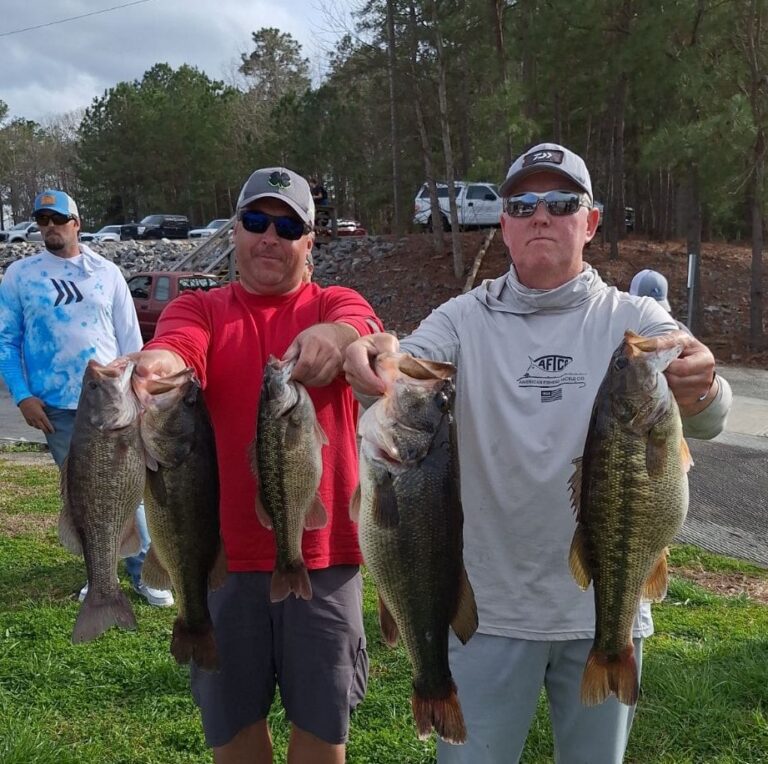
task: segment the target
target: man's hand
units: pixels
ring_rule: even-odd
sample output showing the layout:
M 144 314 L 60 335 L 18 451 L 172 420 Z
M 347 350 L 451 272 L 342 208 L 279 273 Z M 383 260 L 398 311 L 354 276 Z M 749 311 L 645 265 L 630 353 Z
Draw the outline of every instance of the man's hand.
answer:
M 341 373 L 345 350 L 349 344 L 358 338 L 358 332 L 348 324 L 340 323 L 325 323 L 312 326 L 299 333 L 286 351 L 282 360 L 297 360 L 290 378 L 309 386 L 320 387 L 328 385 Z
M 166 349 L 150 349 L 128 354 L 126 357 L 136 364 L 134 372 L 134 377 L 145 379 L 154 379 L 171 376 L 187 368 L 186 362 L 176 353 Z
M 399 351 L 399 340 L 391 334 L 383 332 L 365 336 L 350 344 L 346 352 L 346 356 L 343 368 L 348 382 L 355 392 L 364 395 L 382 395 L 385 391 L 385 386 L 381 379 L 374 373 L 374 363 L 377 356 L 382 353 L 389 352 L 394 353 Z
M 717 393 L 717 384 L 715 380 L 715 360 L 713 354 L 703 343 L 691 336 L 687 336 L 684 348 L 680 356 L 670 364 L 665 373 L 671 390 L 674 395 L 683 416 L 690 417 L 706 408 Z
M 48 434 L 53 434 L 55 430 L 45 413 L 43 401 L 38 398 L 33 396 L 23 399 L 18 406 L 27 424 Z

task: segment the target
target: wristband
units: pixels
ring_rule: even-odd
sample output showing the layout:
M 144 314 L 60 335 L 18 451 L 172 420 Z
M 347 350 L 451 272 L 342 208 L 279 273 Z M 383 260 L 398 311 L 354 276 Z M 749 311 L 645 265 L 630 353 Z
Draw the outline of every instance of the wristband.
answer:
M 705 393 L 701 396 L 697 398 L 697 401 L 700 402 L 704 401 L 708 395 L 715 381 L 717 375 L 715 370 L 712 379 Z

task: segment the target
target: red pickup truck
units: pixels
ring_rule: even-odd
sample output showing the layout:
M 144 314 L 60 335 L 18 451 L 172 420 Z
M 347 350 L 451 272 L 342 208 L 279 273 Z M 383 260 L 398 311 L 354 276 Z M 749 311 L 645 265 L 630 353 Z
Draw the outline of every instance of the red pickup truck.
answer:
M 206 291 L 222 285 L 217 276 L 211 274 L 185 271 L 150 271 L 133 274 L 128 280 L 128 286 L 134 302 L 139 321 L 142 338 L 145 343 L 154 336 L 156 325 L 162 311 L 171 301 L 184 291 L 201 289 Z

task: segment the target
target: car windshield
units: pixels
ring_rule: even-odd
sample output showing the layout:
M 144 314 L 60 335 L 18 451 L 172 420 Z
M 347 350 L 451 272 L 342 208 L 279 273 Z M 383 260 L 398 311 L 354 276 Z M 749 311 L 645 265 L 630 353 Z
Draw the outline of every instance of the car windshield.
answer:
M 149 215 L 141 220 L 141 224 L 147 225 L 152 224 L 159 224 L 162 220 L 162 215 Z
M 437 186 L 437 194 L 438 198 L 448 198 L 448 186 Z M 424 186 L 420 195 L 420 198 L 429 198 L 429 190 L 428 186 Z M 461 186 L 457 185 L 454 185 L 454 194 L 457 198 L 461 190 Z
M 97 233 L 120 233 L 120 226 L 111 225 L 109 226 L 105 226 L 100 229 Z
M 209 222 L 205 227 L 209 229 L 217 229 L 227 223 L 229 219 L 216 219 Z
M 24 229 L 30 225 L 30 221 L 24 221 L 13 226 L 10 230 L 19 230 Z

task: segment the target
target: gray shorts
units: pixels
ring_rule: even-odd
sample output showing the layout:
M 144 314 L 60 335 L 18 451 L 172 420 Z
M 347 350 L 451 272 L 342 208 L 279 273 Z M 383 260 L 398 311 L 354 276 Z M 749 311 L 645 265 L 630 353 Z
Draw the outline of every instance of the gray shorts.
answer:
M 201 671 L 193 663 L 191 672 L 192 694 L 200 709 L 207 744 L 212 747 L 224 746 L 241 730 L 267 717 L 278 685 L 287 717 L 294 725 L 331 744 L 346 743 L 350 713 L 364 697 L 367 683 L 368 661 L 362 615 L 362 579 L 358 566 L 336 566 L 309 572 L 314 596 L 307 602 L 292 595 L 282 602 L 271 603 L 269 599 L 271 573 L 229 573 L 225 585 L 208 596 L 219 656 L 220 670 L 216 672 Z

